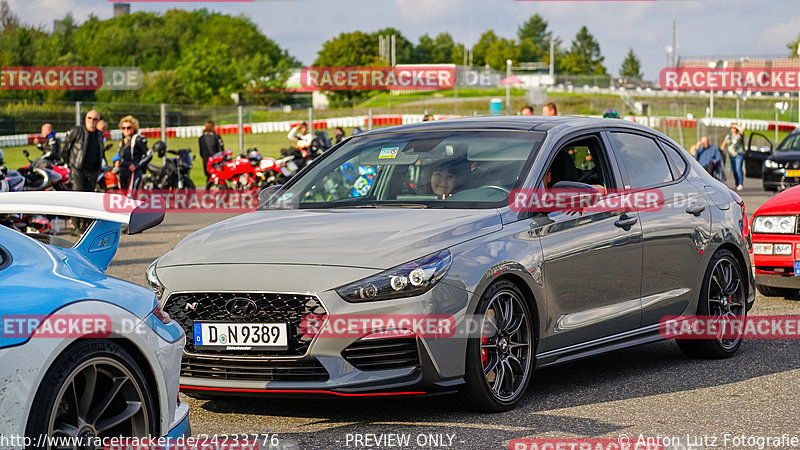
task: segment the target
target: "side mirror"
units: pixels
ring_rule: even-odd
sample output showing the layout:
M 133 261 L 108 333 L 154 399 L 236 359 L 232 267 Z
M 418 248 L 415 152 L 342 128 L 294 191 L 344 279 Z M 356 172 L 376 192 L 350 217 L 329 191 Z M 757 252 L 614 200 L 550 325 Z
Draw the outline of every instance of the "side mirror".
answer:
M 568 204 L 581 204 L 586 207 L 595 205 L 599 200 L 601 193 L 593 186 L 585 183 L 568 181 L 559 181 L 554 184 L 551 189 L 551 192 L 556 193 L 560 196 L 564 195 L 564 198 Z
M 269 203 L 273 198 L 277 192 L 281 189 L 283 185 L 271 185 L 273 186 L 268 186 L 260 190 L 258 194 L 259 201 L 259 205 L 264 205 Z
M 23 154 L 27 159 L 30 155 L 29 151 L 25 149 L 24 151 L 23 149 Z

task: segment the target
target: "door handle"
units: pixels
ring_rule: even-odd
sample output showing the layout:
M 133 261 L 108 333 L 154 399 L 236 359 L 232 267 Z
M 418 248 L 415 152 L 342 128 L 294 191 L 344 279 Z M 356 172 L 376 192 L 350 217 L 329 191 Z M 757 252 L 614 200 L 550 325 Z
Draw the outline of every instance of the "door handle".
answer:
M 621 228 L 626 228 L 631 226 L 637 223 L 639 218 L 635 217 L 627 217 L 625 218 L 621 218 L 615 221 L 614 225 Z
M 686 213 L 692 214 L 696 216 L 698 216 L 705 210 L 706 206 L 701 204 L 695 204 L 697 205 L 692 205 L 688 207 L 687 206 Z

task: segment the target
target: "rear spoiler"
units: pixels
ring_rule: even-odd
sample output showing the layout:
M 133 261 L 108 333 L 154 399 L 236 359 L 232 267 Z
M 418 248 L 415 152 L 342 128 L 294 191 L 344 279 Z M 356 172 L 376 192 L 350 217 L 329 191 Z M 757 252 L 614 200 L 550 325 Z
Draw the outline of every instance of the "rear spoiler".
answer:
M 0 193 L 0 214 L 38 214 L 86 218 L 128 225 L 128 235 L 136 234 L 160 224 L 164 220 L 165 208 L 162 201 L 151 204 L 129 199 L 119 194 L 61 191 L 29 191 Z

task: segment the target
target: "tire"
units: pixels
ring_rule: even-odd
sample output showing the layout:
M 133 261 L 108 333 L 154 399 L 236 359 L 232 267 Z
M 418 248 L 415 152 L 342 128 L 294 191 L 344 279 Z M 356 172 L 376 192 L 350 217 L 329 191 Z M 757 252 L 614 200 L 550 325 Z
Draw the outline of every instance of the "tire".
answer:
M 481 337 L 469 337 L 467 341 L 465 375 L 465 383 L 458 395 L 463 406 L 470 410 L 484 412 L 501 412 L 513 409 L 522 399 L 532 376 L 535 345 L 534 334 L 534 319 L 524 295 L 513 282 L 502 280 L 490 286 L 478 302 L 475 317 L 481 319 Z M 501 318 L 507 315 L 502 310 L 508 311 L 511 305 L 511 317 L 507 322 Z M 495 325 L 495 319 L 499 316 L 505 324 Z
M 793 297 L 797 296 L 800 290 L 796 289 L 785 288 L 781 288 L 757 284 L 756 287 L 759 292 L 763 295 L 770 297 Z
M 158 414 L 153 397 L 145 377 L 132 356 L 121 346 L 109 340 L 83 339 L 68 348 L 57 357 L 44 377 L 34 398 L 25 433 L 35 441 L 40 436 L 110 436 L 137 437 L 158 436 Z M 112 425 L 117 419 L 122 422 Z M 91 384 L 94 388 L 88 389 Z
M 735 256 L 729 251 L 723 249 L 714 254 L 704 276 L 697 311 L 697 316 L 710 316 L 729 317 L 734 316 L 742 318 L 746 317 L 746 285 L 742 270 Z M 679 348 L 686 355 L 693 358 L 720 359 L 731 357 L 737 352 L 742 342 L 741 336 L 734 339 L 724 339 L 719 336 L 712 339 L 676 339 Z

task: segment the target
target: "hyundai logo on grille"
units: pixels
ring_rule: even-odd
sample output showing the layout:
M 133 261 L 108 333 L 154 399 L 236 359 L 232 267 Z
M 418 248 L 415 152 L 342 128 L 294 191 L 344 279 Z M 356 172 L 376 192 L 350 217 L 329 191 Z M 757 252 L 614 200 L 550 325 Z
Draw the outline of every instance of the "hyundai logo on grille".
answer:
M 225 309 L 231 317 L 237 319 L 250 317 L 257 313 L 259 309 L 257 304 L 252 300 L 245 298 L 237 297 L 226 302 Z

